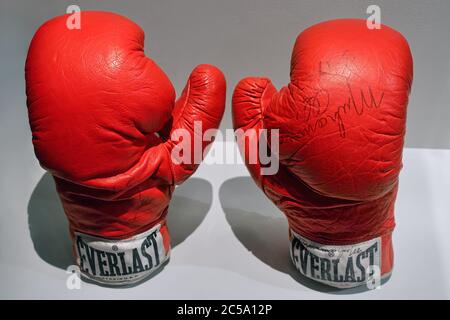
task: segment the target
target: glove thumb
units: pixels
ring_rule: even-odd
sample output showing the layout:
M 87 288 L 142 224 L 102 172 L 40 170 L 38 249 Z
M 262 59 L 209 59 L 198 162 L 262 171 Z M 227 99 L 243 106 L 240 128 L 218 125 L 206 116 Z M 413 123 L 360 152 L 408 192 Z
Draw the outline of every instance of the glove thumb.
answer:
M 165 142 L 167 148 L 170 152 L 175 183 L 179 184 L 189 177 L 197 168 L 204 156 L 206 149 L 211 142 L 207 139 L 203 139 L 205 132 L 218 128 L 224 112 L 225 103 L 226 85 L 225 79 L 223 73 L 217 68 L 211 65 L 202 64 L 198 66 L 193 70 L 181 95 L 177 101 L 174 109 L 172 113 L 172 119 L 164 131 L 170 132 L 170 138 Z
M 264 127 L 263 118 L 265 110 L 270 103 L 277 91 L 269 79 L 265 78 L 258 78 L 251 77 L 243 79 L 239 82 L 234 91 L 232 101 L 233 123 L 237 141 L 241 154 L 255 182 L 261 187 L 261 171 L 260 146 L 267 147 L 267 141 L 260 141 L 261 131 Z

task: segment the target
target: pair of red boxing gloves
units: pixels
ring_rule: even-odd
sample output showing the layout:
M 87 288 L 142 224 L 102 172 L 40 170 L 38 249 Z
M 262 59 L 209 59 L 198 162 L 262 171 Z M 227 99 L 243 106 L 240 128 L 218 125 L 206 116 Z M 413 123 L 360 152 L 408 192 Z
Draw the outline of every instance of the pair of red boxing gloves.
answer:
M 31 43 L 26 63 L 26 89 L 28 110 L 34 148 L 41 165 L 52 174 L 69 223 L 75 257 L 83 275 L 97 282 L 110 285 L 130 284 L 141 280 L 163 265 L 170 255 L 170 239 L 165 220 L 175 185 L 182 183 L 196 170 L 198 163 L 172 161 L 171 153 L 179 142 L 170 138 L 176 130 L 183 129 L 193 137 L 219 126 L 225 107 L 226 84 L 222 72 L 211 65 L 200 65 L 193 70 L 179 99 L 175 101 L 175 91 L 168 77 L 144 52 L 144 31 L 124 16 L 103 12 L 82 12 L 81 29 L 69 30 L 66 25 L 67 15 L 48 20 L 36 33 Z M 362 285 L 375 275 L 386 277 L 393 269 L 392 232 L 394 228 L 394 205 L 402 161 L 407 103 L 413 76 L 411 53 L 407 43 L 400 33 L 384 25 L 379 29 L 368 30 L 365 20 L 344 19 L 320 23 L 305 30 L 297 38 L 291 60 L 290 83 L 278 91 L 267 78 L 245 78 L 235 88 L 232 104 L 234 128 L 246 131 L 278 130 L 278 150 L 275 155 L 279 162 L 279 171 L 270 175 L 262 174 L 259 160 L 248 162 L 251 138 L 270 145 L 272 140 L 260 141 L 259 134 L 244 136 L 238 143 L 254 181 L 288 218 L 291 257 L 298 270 L 305 276 L 329 285 L 342 288 Z M 194 130 L 194 121 L 202 122 L 201 133 Z

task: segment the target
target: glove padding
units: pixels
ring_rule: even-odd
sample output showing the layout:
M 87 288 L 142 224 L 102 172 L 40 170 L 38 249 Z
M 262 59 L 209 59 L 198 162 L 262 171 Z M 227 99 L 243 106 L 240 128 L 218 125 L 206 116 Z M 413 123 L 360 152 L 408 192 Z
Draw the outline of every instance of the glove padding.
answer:
M 184 182 L 196 169 L 199 163 L 176 163 L 172 161 L 171 152 L 180 141 L 172 141 L 170 137 L 175 130 L 184 129 L 193 140 L 205 131 L 219 126 L 224 111 L 226 84 L 222 72 L 211 65 L 199 65 L 193 70 L 179 99 L 175 102 L 175 91 L 169 79 L 156 63 L 144 55 L 144 32 L 139 26 L 123 16 L 105 12 L 81 12 L 81 30 L 69 30 L 66 26 L 67 15 L 51 19 L 38 29 L 31 43 L 26 62 L 26 82 L 27 102 L 35 152 L 41 166 L 52 173 L 70 225 L 70 230 L 74 243 L 74 251 L 83 274 L 96 281 L 108 284 L 129 284 L 140 280 L 158 268 L 169 256 L 170 240 L 165 221 L 168 207 L 175 185 Z M 201 121 L 201 132 L 194 132 L 195 121 Z M 202 149 L 207 148 L 208 142 L 201 142 Z
M 332 286 L 344 288 L 363 284 L 378 270 L 382 276 L 389 275 L 393 266 L 393 254 L 391 236 L 394 226 L 394 205 L 397 192 L 399 172 L 402 166 L 402 152 L 405 131 L 406 111 L 412 80 L 412 57 L 406 40 L 396 31 L 386 26 L 372 30 L 367 29 L 365 20 L 345 19 L 320 23 L 307 29 L 297 37 L 292 56 L 290 83 L 278 92 L 268 78 L 246 78 L 237 85 L 232 98 L 234 129 L 279 130 L 279 150 L 270 150 L 279 162 L 279 171 L 274 175 L 261 175 L 261 162 L 249 163 L 250 153 L 259 150 L 251 150 L 245 135 L 238 143 L 252 177 L 265 194 L 284 212 L 289 221 L 292 259 L 301 273 L 308 277 Z

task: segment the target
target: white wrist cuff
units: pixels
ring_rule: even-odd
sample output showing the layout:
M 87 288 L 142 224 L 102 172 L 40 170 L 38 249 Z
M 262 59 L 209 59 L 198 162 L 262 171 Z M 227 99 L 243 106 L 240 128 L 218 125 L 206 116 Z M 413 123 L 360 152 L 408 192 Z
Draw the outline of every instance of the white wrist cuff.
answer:
M 292 261 L 301 274 L 316 281 L 335 287 L 342 288 L 347 288 L 354 287 L 366 284 L 370 287 L 373 283 L 381 278 L 381 239 L 380 237 L 364 242 L 348 245 L 326 245 L 311 241 L 291 231 L 292 236 L 290 248 L 290 253 Z
M 170 250 L 166 252 L 163 241 L 163 236 L 160 231 L 161 225 L 158 224 L 151 229 L 127 239 L 114 240 L 97 237 L 76 232 L 75 235 L 75 249 L 77 256 L 77 263 L 80 268 L 81 274 L 93 281 L 109 285 L 120 285 L 131 284 L 140 281 L 159 268 L 169 258 Z

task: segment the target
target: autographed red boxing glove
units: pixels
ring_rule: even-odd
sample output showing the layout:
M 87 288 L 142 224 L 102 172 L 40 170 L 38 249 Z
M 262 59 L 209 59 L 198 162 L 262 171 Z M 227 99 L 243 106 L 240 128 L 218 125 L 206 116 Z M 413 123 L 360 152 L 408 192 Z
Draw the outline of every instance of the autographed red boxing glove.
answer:
M 26 79 L 27 103 L 35 153 L 41 165 L 53 175 L 65 212 L 70 223 L 70 230 L 74 243 L 74 252 L 83 275 L 95 281 L 111 285 L 132 283 L 142 279 L 161 266 L 169 257 L 170 241 L 166 223 L 168 207 L 175 185 L 185 181 L 196 169 L 199 163 L 174 163 L 171 157 L 172 149 L 178 145 L 168 137 L 177 129 L 183 129 L 193 138 L 195 121 L 201 122 L 202 132 L 218 127 L 224 111 L 226 85 L 222 72 L 210 65 L 200 65 L 193 70 L 179 99 L 175 102 L 174 88 L 166 75 L 144 52 L 144 32 L 139 26 L 123 16 L 105 12 L 81 12 L 81 29 L 69 30 L 66 26 L 67 15 L 54 18 L 40 27 L 31 42 L 26 63 Z M 202 143 L 203 149 L 209 143 Z
M 320 23 L 309 28 L 298 36 L 293 51 L 291 63 L 290 83 L 278 92 L 267 78 L 246 78 L 237 85 L 233 97 L 233 116 L 235 130 L 279 129 L 279 150 L 272 148 L 281 166 L 275 175 L 262 175 L 260 162 L 249 163 L 251 149 L 244 138 L 238 141 L 252 176 L 260 188 L 287 216 L 290 228 L 291 257 L 298 270 L 305 276 L 329 285 L 342 288 L 361 285 L 379 275 L 385 277 L 391 273 L 393 266 L 393 250 L 391 236 L 394 226 L 394 205 L 397 193 L 399 172 L 402 166 L 402 153 L 405 131 L 406 111 L 413 75 L 413 63 L 408 43 L 400 33 L 384 25 L 379 29 L 368 30 L 365 20 L 345 19 Z

